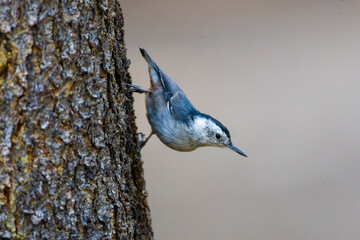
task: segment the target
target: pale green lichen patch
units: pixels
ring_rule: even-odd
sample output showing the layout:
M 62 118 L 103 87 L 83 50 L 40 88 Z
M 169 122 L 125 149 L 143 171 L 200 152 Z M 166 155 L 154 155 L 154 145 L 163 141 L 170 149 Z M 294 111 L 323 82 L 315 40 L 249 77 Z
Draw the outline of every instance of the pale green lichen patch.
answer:
M 17 50 L 14 44 L 10 41 L 6 39 L 1 39 L 0 37 L 0 74 L 1 76 L 4 72 L 5 71 L 11 71 L 11 68 L 14 61 L 17 54 Z M 2 84 L 0 81 L 0 86 L 3 85 L 3 81 Z
M 7 64 L 8 60 L 8 54 L 7 54 L 8 52 L 5 47 L 5 42 L 6 44 L 5 40 L 1 41 L 0 39 L 1 43 L 0 41 L 0 74 L 2 74 Z
M 7 217 L 6 225 L 8 229 L 13 233 L 11 234 L 16 234 L 15 218 L 14 217 L 12 214 L 8 214 Z
M 26 154 L 25 156 L 21 156 L 21 163 L 25 165 L 27 165 L 29 162 L 29 160 Z

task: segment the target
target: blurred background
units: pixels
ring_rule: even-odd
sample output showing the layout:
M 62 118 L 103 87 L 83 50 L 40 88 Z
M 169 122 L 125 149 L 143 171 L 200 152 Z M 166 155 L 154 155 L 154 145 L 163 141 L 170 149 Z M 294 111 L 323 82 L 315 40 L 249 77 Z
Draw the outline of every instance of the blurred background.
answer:
M 180 1 L 158 0 L 120 0 L 125 19 L 125 39 L 131 64 L 130 71 L 134 82 L 147 89 L 150 85 L 147 67 L 138 50 L 139 45 L 143 46 L 163 70 L 177 82 L 198 109 L 220 120 L 231 132 L 233 143 L 250 157 L 244 158 L 228 149 L 202 148 L 190 153 L 177 152 L 165 146 L 154 135 L 142 152 L 147 187 L 155 237 L 159 240 L 192 240 L 245 239 L 249 240 L 278 239 L 292 240 L 297 239 L 355 240 L 360 239 L 360 17 L 360 0 L 326 0 L 320 1 L 270 0 L 184 0 Z M 150 127 L 146 118 L 144 95 L 135 94 L 135 108 L 139 130 L 150 134 Z

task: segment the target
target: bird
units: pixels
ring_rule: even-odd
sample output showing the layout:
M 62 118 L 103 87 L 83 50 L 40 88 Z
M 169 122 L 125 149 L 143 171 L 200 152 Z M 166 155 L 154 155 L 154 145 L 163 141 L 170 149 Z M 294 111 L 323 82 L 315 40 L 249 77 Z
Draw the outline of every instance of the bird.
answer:
M 182 89 L 169 76 L 165 74 L 142 47 L 139 47 L 140 52 L 148 64 L 151 86 L 149 90 L 144 90 L 138 85 L 134 84 L 130 84 L 129 89 L 131 92 L 146 93 L 146 103 L 147 117 L 152 129 L 152 131 L 148 137 L 140 141 L 140 149 L 145 145 L 153 134 L 156 134 L 162 143 L 174 150 L 185 152 L 192 151 L 200 147 L 211 146 L 223 148 L 228 148 L 245 157 L 248 157 L 245 153 L 233 145 L 228 129 L 219 121 L 207 114 L 198 111 L 188 99 Z

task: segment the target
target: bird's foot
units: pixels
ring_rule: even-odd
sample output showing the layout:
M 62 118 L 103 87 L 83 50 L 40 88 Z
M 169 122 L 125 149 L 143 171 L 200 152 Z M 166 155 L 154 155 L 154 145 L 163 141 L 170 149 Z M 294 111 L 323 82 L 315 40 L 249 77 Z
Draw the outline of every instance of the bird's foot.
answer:
M 139 85 L 133 84 L 128 84 L 128 91 L 130 92 L 145 93 L 151 93 L 151 91 L 150 90 L 146 90 L 142 89 Z
M 145 134 L 143 133 L 138 133 L 140 134 L 140 138 L 138 148 L 138 154 L 141 150 L 149 140 L 153 134 L 153 132 L 151 132 L 149 136 L 146 138 L 145 139 Z

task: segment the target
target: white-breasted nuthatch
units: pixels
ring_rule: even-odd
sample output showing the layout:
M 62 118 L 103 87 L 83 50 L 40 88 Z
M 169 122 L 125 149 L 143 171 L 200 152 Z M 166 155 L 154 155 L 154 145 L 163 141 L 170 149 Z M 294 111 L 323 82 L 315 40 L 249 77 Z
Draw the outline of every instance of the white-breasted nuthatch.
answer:
M 141 147 L 143 147 L 154 132 L 162 142 L 167 146 L 178 151 L 192 151 L 199 147 L 207 146 L 226 147 L 246 157 L 246 154 L 232 144 L 229 131 L 226 127 L 217 120 L 206 114 L 199 112 L 191 103 L 187 98 L 184 93 L 174 81 L 164 73 L 150 57 L 144 49 L 140 47 L 140 52 L 147 62 L 149 67 L 149 72 L 151 80 L 151 88 L 148 90 L 143 90 L 137 85 L 132 84 L 129 89 L 134 92 L 147 93 L 146 100 L 147 117 L 152 128 L 152 132 L 146 140 L 141 142 Z

